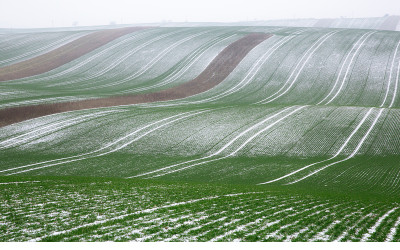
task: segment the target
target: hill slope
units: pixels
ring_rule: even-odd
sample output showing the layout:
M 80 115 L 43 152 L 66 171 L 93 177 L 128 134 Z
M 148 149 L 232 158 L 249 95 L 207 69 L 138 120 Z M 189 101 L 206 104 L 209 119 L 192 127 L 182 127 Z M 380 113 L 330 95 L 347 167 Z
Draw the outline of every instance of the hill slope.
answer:
M 0 128 L 0 173 L 5 194 L 12 192 L 1 205 L 7 216 L 0 218 L 12 229 L 2 240 L 180 240 L 310 240 L 399 241 L 400 137 L 398 127 L 400 116 L 400 33 L 389 31 L 316 28 L 260 27 L 193 27 L 189 28 L 152 28 L 125 35 L 49 72 L 17 80 L 0 82 L 2 109 L 45 103 L 61 105 L 67 101 L 108 98 L 123 98 L 133 94 L 147 96 L 179 89 L 207 72 L 207 81 L 197 81 L 202 87 L 202 93 L 188 91 L 172 100 L 138 104 L 78 110 L 39 117 Z M 133 199 L 158 201 L 144 205 L 123 205 L 112 214 L 95 202 L 91 209 L 83 209 L 83 203 L 74 205 L 75 211 L 65 216 L 58 209 L 55 215 L 56 220 L 47 217 L 48 228 L 34 228 L 28 233 L 22 231 L 24 220 L 35 210 L 12 202 L 12 196 L 18 196 L 21 201 L 29 199 L 20 191 L 30 187 L 34 205 L 51 201 L 61 204 L 83 187 L 78 196 L 93 197 L 102 192 L 104 181 L 114 186 L 103 194 L 113 205 L 113 189 L 128 202 Z M 251 45 L 236 64 L 219 56 L 232 45 L 254 33 L 264 38 Z M 59 186 L 54 195 L 45 191 L 49 188 L 47 184 Z M 209 199 L 218 204 L 202 213 Z M 219 71 L 206 70 L 219 59 Z M 222 70 L 228 72 L 220 79 L 214 76 Z M 229 203 L 238 208 L 231 210 L 221 204 Z M 161 192 L 171 200 L 158 199 Z M 141 190 L 148 185 L 156 187 L 147 191 Z M 139 190 L 132 195 L 124 189 Z M 87 180 L 95 186 L 87 189 Z M 55 210 L 51 206 L 42 213 Z M 169 216 L 169 208 L 177 210 Z M 156 212 L 153 218 L 146 213 Z

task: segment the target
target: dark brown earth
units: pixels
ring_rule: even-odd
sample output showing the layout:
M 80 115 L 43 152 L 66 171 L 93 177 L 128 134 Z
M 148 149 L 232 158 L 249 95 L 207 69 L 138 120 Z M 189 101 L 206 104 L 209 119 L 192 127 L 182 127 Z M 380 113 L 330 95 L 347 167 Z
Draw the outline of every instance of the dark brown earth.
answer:
M 328 28 L 331 27 L 331 26 L 335 20 L 336 19 L 319 19 L 314 25 L 314 27 Z
M 17 63 L 0 68 L 0 81 L 6 81 L 13 80 L 36 75 L 47 72 L 80 57 L 85 54 L 90 52 L 122 36 L 138 30 L 143 29 L 147 27 L 129 27 L 127 28 L 123 28 L 104 30 L 94 32 L 73 41 L 49 52 L 33 58 Z
M 27 106 L 17 107 L 0 110 L 0 127 L 30 119 L 47 115 L 69 111 L 112 106 L 133 104 L 180 99 L 203 92 L 212 88 L 224 80 L 236 67 L 247 54 L 256 46 L 273 35 L 269 34 L 261 33 L 252 33 L 232 43 L 219 53 L 201 74 L 194 79 L 181 85 L 157 92 L 145 94 L 126 96 L 119 96 L 78 101 L 62 103 L 47 104 Z
M 400 16 L 389 16 L 381 25 L 379 29 L 382 30 L 390 30 L 395 31 L 400 20 Z

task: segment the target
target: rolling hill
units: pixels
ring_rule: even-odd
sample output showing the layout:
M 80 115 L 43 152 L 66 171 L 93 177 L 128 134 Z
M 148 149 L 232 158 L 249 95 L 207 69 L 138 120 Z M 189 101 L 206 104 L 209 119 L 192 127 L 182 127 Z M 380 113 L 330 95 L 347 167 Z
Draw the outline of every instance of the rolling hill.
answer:
M 374 29 L 303 27 L 229 26 L 223 27 L 150 27 L 143 29 L 134 28 L 123 34 L 110 30 L 104 33 L 119 35 L 71 60 L 67 60 L 57 67 L 49 67 L 39 74 L 21 74 L 0 82 L 0 196 L 1 241 L 235 241 L 400 241 L 400 135 L 398 128 L 400 117 L 400 32 Z M 0 36 L 0 49 L 8 52 L 0 57 L 5 63 L 0 70 L 0 78 L 27 62 L 36 62 L 28 67 L 34 68 L 44 60 L 51 65 L 57 52 L 72 45 L 79 47 L 97 32 L 80 30 L 30 34 L 11 34 Z

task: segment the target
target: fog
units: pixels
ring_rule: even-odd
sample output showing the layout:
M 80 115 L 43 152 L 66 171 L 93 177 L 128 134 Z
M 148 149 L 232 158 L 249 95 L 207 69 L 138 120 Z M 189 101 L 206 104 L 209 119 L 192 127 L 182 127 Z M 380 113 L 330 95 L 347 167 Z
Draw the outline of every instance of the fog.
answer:
M 328 18 L 351 17 L 378 17 L 386 14 L 395 15 L 400 15 L 400 7 L 399 0 L 203 0 L 199 1 L 185 0 L 135 0 L 131 1 L 127 0 L 0 0 L 0 28 L 29 28 L 107 25 L 112 23 L 121 24 L 164 22 L 170 21 L 177 22 L 226 22 L 302 18 Z

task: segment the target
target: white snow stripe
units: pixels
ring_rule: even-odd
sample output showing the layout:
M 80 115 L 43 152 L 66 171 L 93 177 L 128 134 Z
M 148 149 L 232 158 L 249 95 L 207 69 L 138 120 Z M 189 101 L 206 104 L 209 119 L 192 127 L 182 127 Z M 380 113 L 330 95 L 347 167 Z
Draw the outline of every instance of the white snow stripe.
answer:
M 114 61 L 110 62 L 106 68 L 99 72 L 97 72 L 89 76 L 81 78 L 77 80 L 62 81 L 62 82 L 49 85 L 47 86 L 60 86 L 72 83 L 79 82 L 83 80 L 89 80 L 101 75 L 108 71 L 116 66 L 132 54 L 151 43 L 161 39 L 167 36 L 173 35 L 178 32 L 171 32 L 173 33 L 164 34 L 156 37 L 148 41 L 147 42 L 136 47 L 131 51 L 118 58 L 114 59 Z M 77 69 L 92 61 L 99 56 L 104 54 L 113 48 L 118 46 L 115 44 L 111 46 L 102 50 L 74 66 L 57 73 L 50 75 L 46 76 L 36 77 L 32 79 L 28 79 L 16 82 L 19 84 L 21 83 L 40 82 L 47 80 L 55 79 L 56 77 L 65 75 Z M 123 40 L 117 44 L 120 45 L 135 38 L 144 34 L 150 33 L 150 30 L 139 33 L 133 33 L 133 37 Z
M 398 90 L 399 79 L 400 75 L 400 59 L 399 61 L 397 73 L 395 84 L 394 94 L 391 102 L 389 106 L 389 108 L 392 108 L 394 104 L 397 94 Z
M 363 41 L 357 49 L 353 55 L 351 59 L 348 67 L 345 74 L 342 82 L 337 92 L 336 93 L 326 104 L 327 106 L 330 103 L 338 96 L 342 89 L 346 80 L 352 64 L 356 55 L 363 45 L 372 34 L 376 33 L 377 32 L 373 32 L 369 34 L 368 35 Z
M 249 138 L 233 152 L 228 156 L 233 156 L 239 151 L 243 148 L 256 137 L 262 133 L 269 129 L 275 125 L 293 114 L 306 107 L 307 106 L 303 106 L 296 109 L 283 117 L 272 123 L 266 127 L 256 133 Z
M 303 55 L 289 77 L 285 83 L 277 92 L 261 101 L 257 102 L 258 103 L 262 103 L 264 104 L 269 103 L 277 99 L 289 91 L 296 81 L 302 72 L 307 63 L 311 58 L 318 48 L 329 38 L 340 31 L 335 31 L 337 32 L 331 32 L 319 38 Z M 291 82 L 290 81 L 291 80 L 296 71 L 298 72 Z M 289 82 L 290 82 L 289 87 L 288 85 L 285 90 L 285 87 Z M 305 57 L 306 59 L 302 64 L 302 62 Z M 278 93 L 284 90 L 281 94 Z M 297 68 L 300 67 L 299 69 Z M 274 96 L 277 95 L 279 96 Z
M 383 109 L 381 109 L 374 121 L 367 132 L 360 141 L 354 151 L 349 156 L 344 159 L 327 165 L 297 180 L 291 182 L 285 185 L 288 185 L 296 183 L 309 177 L 314 175 L 319 172 L 329 167 L 348 160 L 354 157 L 357 153 L 372 130 L 373 129 L 382 113 Z
M 367 138 L 375 126 L 378 121 L 384 110 L 385 109 L 380 109 L 379 113 L 378 114 L 372 124 L 369 129 L 360 141 L 356 148 L 353 152 L 349 157 L 352 157 L 356 155 Z
M 334 156 L 326 160 L 321 161 L 313 163 L 304 167 L 294 171 L 290 173 L 275 179 L 265 182 L 257 184 L 258 185 L 267 184 L 275 182 L 283 179 L 293 175 L 308 168 L 317 164 L 329 161 L 337 157 L 343 150 L 347 145 L 356 132 L 358 131 L 365 121 L 370 114 L 372 110 L 372 107 L 364 116 L 357 126 L 347 138 L 340 148 L 335 154 Z
M 223 146 L 216 152 L 208 156 L 196 159 L 175 164 L 155 170 L 148 172 L 129 177 L 126 178 L 129 178 L 138 177 L 147 175 L 163 171 L 174 167 L 193 162 L 207 159 L 211 158 L 220 154 L 227 148 L 233 144 L 235 142 L 241 137 L 250 131 L 258 127 L 268 121 L 274 118 L 284 112 L 292 108 L 290 107 L 289 107 L 271 116 L 270 116 L 263 120 L 259 122 L 242 132 L 227 143 Z M 202 162 L 190 165 L 180 169 L 171 171 L 167 173 L 160 174 L 152 177 L 150 178 L 159 177 L 168 174 L 186 169 L 195 166 L 200 165 L 218 160 L 224 159 L 230 156 L 232 156 L 232 154 L 225 156 L 219 158 L 206 161 L 202 161 Z M 292 112 L 291 114 L 296 111 L 300 109 L 299 107 L 297 110 Z M 285 119 L 288 115 L 284 117 Z M 279 120 L 279 121 L 283 119 L 283 118 Z M 277 122 L 273 123 L 276 124 Z M 300 107 L 303 108 L 305 107 Z M 266 130 L 265 128 L 264 131 Z M 235 151 L 236 152 L 239 150 Z
M 387 242 L 391 242 L 393 241 L 399 227 L 400 223 L 400 217 L 398 217 L 394 225 L 390 230 L 389 234 L 387 236 L 385 241 Z
M 79 34 L 74 34 L 63 38 L 53 42 L 45 46 L 39 48 L 35 50 L 30 51 L 20 55 L 10 58 L 0 61 L 0 64 L 4 64 L 10 62 L 15 61 L 22 58 L 27 57 L 34 54 L 38 52 L 41 52 L 48 49 L 52 48 L 54 49 L 60 46 L 61 46 L 67 42 L 70 42 L 76 39 L 85 34 L 81 34 L 77 33 Z
M 371 236 L 372 234 L 376 232 L 377 229 L 387 217 L 398 209 L 400 207 L 395 207 L 387 212 L 377 220 L 377 221 L 372 227 L 368 229 L 368 232 L 363 235 L 361 241 L 364 242 L 368 240 Z
M 328 104 L 334 100 L 337 96 L 341 90 L 345 82 L 351 66 L 354 59 L 357 54 L 357 53 L 369 36 L 375 33 L 376 33 L 376 31 L 374 32 L 368 32 L 361 36 L 353 46 L 349 53 L 347 55 L 342 65 L 337 78 L 333 87 L 325 98 L 318 103 L 316 104 L 318 105 L 322 104 L 326 99 L 328 99 L 331 94 L 332 94 L 339 82 L 339 80 L 342 74 L 342 72 L 348 60 L 354 49 L 358 46 L 358 47 L 354 53 L 349 63 L 342 81 L 338 91 L 336 93 L 326 104 Z
M 107 219 L 90 223 L 85 224 L 66 230 L 53 232 L 51 235 L 44 236 L 33 239 L 30 241 L 40 241 L 48 237 L 60 235 L 70 233 L 79 229 L 97 225 L 106 223 L 112 221 L 123 219 L 130 216 L 143 213 L 151 213 L 162 209 L 174 207 L 183 205 L 190 204 L 202 201 L 216 199 L 226 197 L 231 197 L 252 194 L 261 193 L 263 192 L 250 192 L 246 193 L 238 193 L 216 196 L 212 196 L 186 201 L 174 203 L 158 207 L 146 209 L 127 214 L 122 215 Z
M 91 114 L 84 115 L 53 123 L 51 123 L 42 127 L 37 128 L 30 131 L 14 137 L 8 139 L 0 142 L 0 148 L 6 148 L 14 146 L 18 144 L 24 143 L 30 139 L 46 134 L 53 132 L 53 131 L 61 129 L 68 126 L 71 126 L 91 118 L 99 117 L 107 114 L 119 112 L 124 112 L 117 110 L 113 110 L 109 111 L 105 111 Z
M 32 183 L 38 183 L 42 181 L 24 181 L 22 182 L 12 182 L 0 183 L 0 185 L 17 184 Z
M 235 154 L 252 140 L 257 136 L 268 129 L 269 129 L 281 121 L 289 116 L 290 116 L 304 107 L 300 107 L 281 118 L 260 131 L 251 137 L 243 143 L 232 153 L 226 156 L 210 160 L 204 161 L 194 164 L 181 168 L 164 173 L 160 174 L 150 177 L 148 178 L 154 178 L 158 177 L 177 172 L 196 166 L 205 164 L 211 162 L 212 162 L 234 156 L 234 154 Z
M 381 105 L 379 106 L 382 107 L 383 107 L 387 99 L 389 92 L 391 84 L 392 75 L 395 62 L 396 57 L 397 55 L 398 49 L 400 45 L 400 39 L 396 47 L 392 62 L 391 66 L 390 71 L 388 82 L 388 84 L 384 98 L 384 100 L 383 100 Z
M 116 58 L 108 64 L 105 68 L 86 77 L 80 78 L 76 80 L 66 81 L 59 83 L 48 85 L 50 87 L 59 86 L 74 83 L 90 80 L 103 75 L 113 69 L 126 60 L 131 56 L 142 49 L 151 44 L 172 35 L 173 35 L 179 32 L 171 32 L 173 33 L 164 34 L 156 37 L 136 47 L 127 53 L 121 56 Z M 48 76 L 52 78 L 64 75 L 76 69 L 79 69 L 79 67 L 72 67 L 61 72 L 55 75 Z M 99 56 L 104 54 L 115 47 L 117 47 L 115 44 L 114 47 L 101 51 Z M 135 38 L 140 35 L 136 35 L 128 40 L 131 40 Z M 127 39 L 120 42 L 121 44 L 126 42 L 128 39 Z M 88 58 L 89 62 L 96 58 Z M 84 61 L 84 65 L 85 64 L 89 63 Z M 93 57 L 96 56 L 97 55 L 93 55 Z
M 182 39 L 174 43 L 166 48 L 158 54 L 149 62 L 136 72 L 128 77 L 124 79 L 106 84 L 98 86 L 83 88 L 82 90 L 98 89 L 122 84 L 132 80 L 139 77 L 151 69 L 151 67 L 157 63 L 162 59 L 172 50 L 181 44 L 206 33 L 208 32 L 201 32 L 201 33 L 189 36 Z
M 250 131 L 258 127 L 268 121 L 272 119 L 286 111 L 292 108 L 293 107 L 288 107 L 290 108 L 286 108 L 275 114 L 271 116 L 269 116 L 265 119 L 248 128 L 244 131 L 240 133 L 227 143 L 223 146 L 216 152 L 211 155 L 212 156 L 221 154 L 225 149 L 231 145 L 241 137 Z
M 264 53 L 248 71 L 245 77 L 237 84 L 231 88 L 221 93 L 214 96 L 196 101 L 180 101 L 179 103 L 161 104 L 144 104 L 143 107 L 160 107 L 173 106 L 193 104 L 211 102 L 222 98 L 232 94 L 238 91 L 247 85 L 256 75 L 261 68 L 261 67 L 269 58 L 275 51 L 294 37 L 295 36 L 289 36 L 282 39 L 275 43 L 272 47 L 268 49 L 266 53 Z M 195 95 L 190 97 L 197 96 Z M 199 93 L 202 94 L 204 93 Z
M 50 167 L 77 161 L 98 157 L 109 154 L 124 148 L 136 141 L 140 139 L 150 133 L 172 123 L 180 120 L 186 118 L 202 113 L 209 111 L 208 109 L 203 111 L 195 112 L 196 113 L 190 112 L 185 113 L 191 113 L 162 124 L 158 126 L 131 140 L 115 148 L 102 153 L 97 154 L 93 155 L 88 155 L 94 153 L 92 152 L 97 152 L 101 150 L 101 149 L 88 153 L 76 156 L 68 157 L 62 159 L 79 157 L 79 158 L 60 162 L 52 164 L 42 166 L 7 174 L 7 176 L 31 171 Z M 35 165 L 33 164 L 28 165 L 6 170 L 9 171 L 21 168 L 24 168 Z M 108 148 L 113 145 L 122 140 L 121 138 L 115 142 L 104 147 L 102 149 Z M 170 117 L 156 122 L 146 126 L 147 127 L 151 126 L 162 121 L 167 119 L 171 119 L 173 117 Z M 137 130 L 133 133 L 129 134 L 129 136 L 138 132 L 144 128 Z M 35 164 L 36 165 L 42 164 L 44 162 Z M 54 162 L 61 159 L 55 159 Z M 80 157 L 83 155 L 88 157 Z M 127 136 L 123 137 L 126 138 Z
M 173 118 L 178 117 L 182 115 L 191 113 L 193 112 L 186 112 L 186 113 L 174 115 L 148 124 L 147 125 L 135 130 L 132 132 L 124 136 L 119 138 L 113 142 L 109 143 L 105 146 L 101 147 L 102 148 L 87 153 L 81 154 L 75 156 L 67 157 L 51 160 L 41 162 L 22 166 L 4 170 L 1 170 L 0 172 L 12 171 L 13 170 L 29 167 L 47 163 L 49 163 L 61 160 L 65 160 L 88 155 L 96 153 L 100 151 L 108 148 L 115 145 L 121 141 L 131 136 L 136 134 L 141 131 L 159 123 L 166 121 Z
M 371 113 L 373 109 L 374 108 L 370 108 L 366 114 L 365 114 L 363 118 L 357 126 L 346 140 L 345 142 L 340 148 L 334 156 L 335 157 L 336 157 L 342 152 L 354 135 L 360 128 L 364 123 L 368 117 Z
M 207 52 L 209 48 L 210 48 L 222 42 L 235 36 L 237 35 L 232 35 L 225 38 L 221 39 L 217 38 L 212 41 L 210 46 L 206 48 L 203 48 L 193 54 L 187 64 L 176 72 L 175 72 L 166 79 L 156 84 L 150 86 L 138 88 L 131 90 L 127 91 L 123 91 L 123 93 L 129 93 L 134 92 L 143 91 L 151 89 L 158 87 L 163 86 L 176 80 L 189 70 L 191 66 L 199 60 L 203 54 Z

